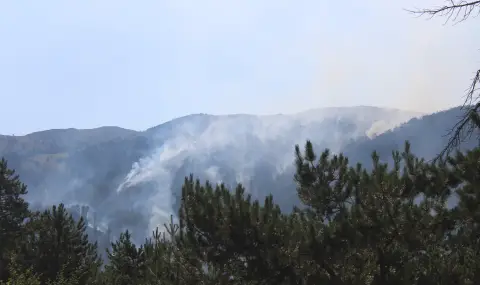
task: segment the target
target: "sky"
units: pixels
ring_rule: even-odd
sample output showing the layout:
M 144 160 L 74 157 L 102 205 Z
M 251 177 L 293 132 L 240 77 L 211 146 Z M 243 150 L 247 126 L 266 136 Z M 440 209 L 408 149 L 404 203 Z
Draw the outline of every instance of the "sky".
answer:
M 20 135 L 40 130 L 58 128 L 92 128 L 107 125 L 142 130 L 175 118 L 193 113 L 227 114 L 234 113 L 266 114 L 291 113 L 321 107 L 367 105 L 431 112 L 462 104 L 465 91 L 480 63 L 480 44 L 478 18 L 473 18 L 460 24 L 444 23 L 445 19 L 419 18 L 403 10 L 443 5 L 443 0 L 404 0 L 400 1 L 372 0 L 355 1 L 281 0 L 142 0 L 135 1 L 115 0 L 50 0 L 44 1 L 6 0 L 0 2 L 0 97 L 2 117 L 0 133 Z

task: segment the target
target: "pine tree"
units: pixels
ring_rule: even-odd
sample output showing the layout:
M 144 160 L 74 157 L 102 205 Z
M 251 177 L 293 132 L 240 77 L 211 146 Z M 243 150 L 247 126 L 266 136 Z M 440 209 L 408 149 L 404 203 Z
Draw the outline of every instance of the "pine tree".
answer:
M 266 282 L 277 284 L 282 284 L 288 280 L 291 284 L 295 284 L 294 271 L 293 267 L 284 251 L 288 243 L 289 233 L 285 217 L 274 202 L 271 196 L 266 198 L 263 206 L 257 201 L 252 202 L 250 196 L 244 194 L 244 189 L 240 184 L 232 194 L 224 185 L 219 185 L 215 188 L 208 182 L 203 186 L 191 176 L 186 178 L 182 191 L 182 206 L 180 212 L 180 219 L 181 235 L 193 243 L 199 259 L 222 272 L 233 281 L 242 284 L 262 284 Z
M 458 198 L 458 203 L 452 210 L 452 215 L 455 222 L 455 229 L 449 236 L 448 244 L 453 260 L 449 265 L 457 279 L 461 277 L 464 284 L 472 284 L 480 279 L 480 148 L 475 149 L 464 154 L 459 152 L 446 160 L 452 170 L 450 180 L 458 180 L 459 185 L 456 190 L 456 195 Z M 471 283 L 467 283 L 468 279 Z
M 476 229 L 473 225 L 466 226 L 465 221 L 471 221 L 475 214 L 470 212 L 475 206 L 468 211 L 460 211 L 464 201 L 474 206 L 472 198 L 478 175 L 478 157 L 471 154 L 469 161 L 461 156 L 446 162 L 427 163 L 413 156 L 408 142 L 403 153 L 393 152 L 394 164 L 390 167 L 379 162 L 378 156 L 374 152 L 372 169 L 369 173 L 360 165 L 347 168 L 348 160 L 341 155 L 331 156 L 326 150 L 317 161 L 311 143 L 307 142 L 304 154 L 297 149 L 297 172 L 296 177 L 299 195 L 308 208 L 299 214 L 299 235 L 304 235 L 301 250 L 307 254 L 302 255 L 302 264 L 314 264 L 303 274 L 314 278 L 319 283 L 331 284 L 471 284 L 478 275 L 478 251 L 472 244 L 479 238 L 476 232 L 466 235 L 466 229 Z M 461 196 L 459 207 L 451 210 L 446 206 L 455 191 Z M 459 244 L 461 238 L 469 242 Z
M 8 168 L 7 161 L 3 157 L 0 161 L 0 280 L 4 280 L 7 278 L 8 256 L 8 252 L 14 248 L 17 239 L 22 235 L 23 224 L 25 220 L 29 215 L 28 204 L 22 197 L 27 194 L 27 187 L 20 180 L 18 175 L 16 175 L 14 170 Z
M 119 240 L 111 244 L 112 248 L 107 250 L 109 262 L 105 269 L 107 274 L 107 278 L 112 284 L 119 285 L 143 284 L 146 274 L 147 267 L 145 253 L 143 246 L 137 248 L 137 246 L 131 241 L 131 235 L 128 230 L 121 234 Z
M 0 285 L 41 285 L 38 275 L 33 272 L 32 268 L 28 268 L 24 270 L 20 270 L 15 258 L 15 254 L 11 254 L 10 258 L 9 269 L 9 279 L 5 282 L 0 281 Z
M 76 279 L 79 285 L 88 284 L 94 278 L 101 264 L 97 254 L 97 248 L 96 244 L 91 244 L 88 240 L 85 223 L 82 217 L 78 222 L 75 222 L 71 214 L 67 212 L 63 204 L 54 207 L 41 213 L 36 213 L 27 225 L 28 232 L 23 239 L 23 243 L 19 253 L 19 262 L 26 268 L 32 266 L 34 270 L 40 277 L 42 284 L 51 281 L 56 280 L 60 275 L 68 279 Z
M 147 284 L 156 284 L 159 282 L 162 284 L 205 284 L 205 275 L 203 271 L 201 262 L 198 259 L 193 248 L 185 240 L 181 240 L 179 233 L 179 226 L 173 222 L 173 217 L 171 217 L 171 223 L 164 225 L 164 231 L 162 232 L 157 228 L 153 233 L 152 237 L 146 240 L 144 247 L 147 263 Z

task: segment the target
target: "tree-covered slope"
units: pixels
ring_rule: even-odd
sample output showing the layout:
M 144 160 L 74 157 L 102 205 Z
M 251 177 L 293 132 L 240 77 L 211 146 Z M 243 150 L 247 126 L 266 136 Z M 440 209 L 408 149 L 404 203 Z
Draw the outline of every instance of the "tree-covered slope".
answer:
M 222 182 L 232 186 L 241 181 L 255 197 L 263 197 L 271 193 L 277 195 L 283 207 L 291 208 L 295 201 L 291 185 L 293 153 L 293 146 L 309 139 L 315 142 L 316 146 L 338 152 L 353 142 L 398 125 L 420 114 L 398 110 L 361 106 L 362 107 L 317 109 L 295 114 L 285 115 L 256 116 L 243 114 L 219 116 L 200 114 L 182 117 L 141 132 L 109 127 L 92 130 L 53 130 L 36 133 L 21 137 L 1 137 L 0 141 L 16 140 L 0 149 L 0 156 L 6 157 L 12 167 L 16 169 L 30 190 L 27 197 L 35 208 L 64 202 L 67 206 L 90 205 L 90 213 L 97 212 L 99 223 L 104 230 L 110 224 L 114 229 L 113 235 L 118 234 L 123 228 L 128 227 L 144 233 L 159 224 L 163 224 L 178 209 L 180 192 L 184 177 L 192 173 L 203 180 Z M 134 220 L 126 217 L 137 216 Z

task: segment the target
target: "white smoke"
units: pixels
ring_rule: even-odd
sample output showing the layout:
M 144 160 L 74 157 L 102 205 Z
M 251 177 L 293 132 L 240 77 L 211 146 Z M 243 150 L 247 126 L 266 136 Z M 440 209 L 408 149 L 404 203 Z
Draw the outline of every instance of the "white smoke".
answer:
M 216 184 L 222 181 L 220 165 L 211 165 L 213 157 L 225 162 L 234 169 L 237 183 L 249 184 L 256 164 L 261 160 L 267 160 L 277 167 L 277 173 L 271 175 L 278 175 L 285 171 L 293 162 L 293 148 L 295 144 L 302 144 L 308 139 L 315 141 L 324 142 L 324 146 L 338 152 L 347 139 L 353 139 L 371 133 L 374 129 L 376 134 L 408 120 L 416 115 L 409 112 L 380 112 L 376 114 L 367 109 L 342 108 L 335 109 L 318 110 L 292 115 L 254 116 L 249 115 L 209 116 L 207 125 L 200 125 L 193 117 L 190 121 L 183 119 L 181 123 L 172 125 L 173 132 L 151 155 L 144 157 L 133 164 L 131 169 L 117 189 L 118 194 L 145 183 L 153 183 L 155 187 L 155 194 L 144 201 L 131 201 L 135 204 L 142 205 L 150 212 L 150 217 L 148 233 L 157 227 L 162 228 L 164 223 L 169 223 L 171 215 L 176 216 L 173 207 L 174 199 L 171 187 L 175 173 L 187 159 L 191 162 L 194 168 L 194 175 L 198 176 L 203 175 Z M 353 122 L 356 128 L 354 133 L 346 133 L 335 126 L 327 127 L 320 125 L 327 118 L 339 121 L 346 118 Z M 314 127 L 318 125 L 322 128 L 321 133 Z
M 384 120 L 380 120 L 373 123 L 369 129 L 365 132 L 366 136 L 370 138 L 373 138 L 377 136 L 390 130 L 392 130 L 400 126 L 400 125 L 405 122 L 400 118 L 395 119 L 397 120 L 392 120 L 388 121 Z M 421 114 L 419 114 L 411 118 L 417 118 L 421 116 Z

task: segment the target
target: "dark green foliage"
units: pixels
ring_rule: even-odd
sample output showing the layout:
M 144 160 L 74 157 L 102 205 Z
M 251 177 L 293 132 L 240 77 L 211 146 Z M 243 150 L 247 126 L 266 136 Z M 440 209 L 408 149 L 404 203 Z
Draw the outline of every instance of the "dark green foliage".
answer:
M 214 187 L 208 183 L 202 185 L 191 177 L 184 182 L 182 208 L 180 213 L 182 234 L 196 246 L 199 258 L 234 277 L 242 283 L 269 284 L 472 284 L 479 277 L 478 246 L 479 197 L 478 184 L 480 148 L 451 158 L 444 162 L 428 163 L 411 155 L 409 143 L 402 153 L 394 152 L 392 156 L 393 165 L 382 164 L 375 152 L 372 157 L 371 172 L 359 165 L 352 167 L 348 165 L 348 159 L 341 155 L 331 156 L 327 150 L 317 158 L 311 143 L 307 142 L 304 153 L 297 148 L 297 172 L 295 176 L 299 196 L 306 208 L 287 215 L 281 213 L 270 196 L 262 206 L 244 194 L 241 185 L 232 194 L 222 185 Z M 451 209 L 447 206 L 447 200 L 458 193 L 459 204 Z
M 178 224 L 174 219 L 163 231 L 157 230 L 141 245 L 134 244 L 129 231 L 124 232 L 107 253 L 107 264 L 101 272 L 95 245 L 88 242 L 83 218 L 76 222 L 62 205 L 41 213 L 29 214 L 26 205 L 21 198 L 26 188 L 15 178 L 2 180 L 2 189 L 17 193 L 18 209 L 17 216 L 4 215 L 6 229 L 1 233 L 11 240 L 5 247 L 4 261 L 12 260 L 8 284 L 31 282 L 41 284 L 75 285 L 86 284 L 124 285 L 189 284 L 308 284 L 397 285 L 476 284 L 480 277 L 480 148 L 451 156 L 443 160 L 428 162 L 411 154 L 410 145 L 406 144 L 403 152 L 393 151 L 390 166 L 382 162 L 377 154 L 373 152 L 371 165 L 351 165 L 344 155 L 333 155 L 327 150 L 318 156 L 314 151 L 312 143 L 307 142 L 303 151 L 296 147 L 296 190 L 303 207 L 284 213 L 269 195 L 263 202 L 255 201 L 240 184 L 232 191 L 223 185 L 202 184 L 192 176 L 185 178 L 181 196 Z M 23 219 L 28 216 L 30 221 L 23 223 Z
M 0 280 L 7 277 L 6 269 L 7 269 L 9 259 L 8 254 L 9 250 L 14 246 L 18 238 L 22 236 L 23 226 L 23 221 L 27 218 L 29 213 L 28 208 L 28 203 L 22 198 L 27 193 L 26 186 L 20 181 L 18 175 L 15 175 L 15 171 L 8 168 L 6 160 L 2 158 L 0 161 Z
M 301 155 L 297 147 L 297 180 L 299 185 L 298 192 L 304 203 L 310 207 L 304 212 L 314 219 L 308 221 L 309 226 L 314 228 L 307 240 L 311 257 L 322 268 L 316 268 L 317 275 L 323 269 L 331 282 L 346 284 L 450 284 L 455 281 L 459 284 L 471 284 L 475 280 L 477 262 L 469 263 L 467 272 L 475 272 L 470 275 L 458 272 L 459 268 L 452 267 L 462 261 L 459 254 L 474 255 L 473 248 L 465 251 L 466 245 L 459 246 L 457 252 L 452 252 L 452 239 L 464 238 L 463 226 L 459 226 L 460 219 L 471 214 L 458 214 L 465 199 L 461 198 L 459 206 L 449 211 L 446 202 L 455 188 L 460 194 L 469 188 L 466 177 L 460 178 L 457 172 L 466 173 L 458 167 L 466 162 L 462 155 L 449 159 L 448 163 L 428 164 L 410 154 L 408 143 L 403 153 L 393 152 L 394 166 L 389 170 L 386 164 L 379 163 L 379 157 L 373 154 L 372 172 L 366 172 L 361 166 L 346 168 L 346 158 L 340 155 L 329 158 L 328 152 L 323 152 L 317 164 L 310 143 L 306 144 L 305 154 Z M 474 164 L 470 164 L 471 175 L 475 173 L 479 160 Z M 467 155 L 476 157 L 480 154 L 480 150 L 476 149 Z M 472 234 L 467 240 L 474 240 Z
M 106 271 L 109 275 L 113 284 L 123 285 L 136 284 L 141 280 L 143 280 L 146 273 L 146 259 L 143 247 L 138 248 L 132 243 L 130 233 L 127 231 L 121 234 L 119 240 L 112 244 L 112 249 L 107 251 L 110 264 L 106 266 Z
M 12 256 L 12 257 L 9 264 L 9 270 L 10 276 L 6 282 L 4 282 L 0 280 L 0 285 L 41 285 L 38 275 L 33 272 L 31 268 L 25 269 L 27 270 L 21 270 L 24 272 L 19 272 L 21 271 L 17 268 L 19 267 L 15 260 L 14 256 Z
M 260 280 L 274 283 L 286 278 L 293 270 L 288 263 L 284 263 L 282 259 L 288 259 L 283 254 L 282 250 L 286 247 L 288 242 L 285 238 L 288 233 L 286 216 L 282 215 L 278 206 L 274 204 L 271 196 L 266 198 L 263 207 L 256 201 L 252 202 L 249 195 L 245 196 L 243 188 L 240 184 L 232 195 L 222 184 L 214 188 L 208 181 L 204 186 L 191 177 L 186 180 L 182 190 L 181 227 L 181 235 L 194 244 L 202 261 L 211 264 L 240 282 L 252 282 Z
M 43 284 L 50 280 L 55 280 L 61 272 L 65 276 L 78 278 L 78 285 L 88 284 L 95 275 L 98 270 L 100 265 L 100 261 L 97 255 L 96 245 L 89 242 L 85 232 L 86 226 L 82 217 L 77 223 L 66 210 L 63 204 L 57 206 L 53 206 L 51 210 L 33 214 L 27 225 L 27 230 L 25 234 L 22 238 L 22 243 L 18 250 L 18 262 L 26 268 L 32 267 L 35 272 L 40 273 L 39 277 Z

